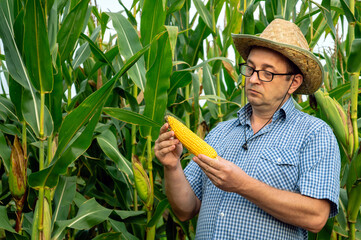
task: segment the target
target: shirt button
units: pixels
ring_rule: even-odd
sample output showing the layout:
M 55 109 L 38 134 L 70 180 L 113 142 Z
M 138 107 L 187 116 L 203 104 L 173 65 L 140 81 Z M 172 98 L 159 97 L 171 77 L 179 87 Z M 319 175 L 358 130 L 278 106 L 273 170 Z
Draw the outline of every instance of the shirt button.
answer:
M 222 212 L 219 214 L 221 217 L 224 217 L 225 214 Z
M 281 162 L 281 158 L 279 158 L 278 157 L 277 162 Z

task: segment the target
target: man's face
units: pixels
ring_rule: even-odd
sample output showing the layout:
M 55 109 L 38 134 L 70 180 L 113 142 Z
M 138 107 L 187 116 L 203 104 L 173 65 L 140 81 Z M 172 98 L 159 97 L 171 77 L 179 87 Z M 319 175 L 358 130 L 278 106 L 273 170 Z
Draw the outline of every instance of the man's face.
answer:
M 268 107 L 273 108 L 278 106 L 282 100 L 286 93 L 289 88 L 292 81 L 287 79 L 287 76 L 274 75 L 272 82 L 264 82 L 259 79 L 255 71 L 251 77 L 246 77 L 246 93 L 248 100 L 252 106 L 257 107 Z M 266 70 L 270 72 L 279 74 L 288 73 L 287 64 L 286 58 L 282 55 L 276 52 L 266 48 L 257 48 L 252 49 L 248 57 L 247 61 L 247 65 L 254 68 L 256 70 Z

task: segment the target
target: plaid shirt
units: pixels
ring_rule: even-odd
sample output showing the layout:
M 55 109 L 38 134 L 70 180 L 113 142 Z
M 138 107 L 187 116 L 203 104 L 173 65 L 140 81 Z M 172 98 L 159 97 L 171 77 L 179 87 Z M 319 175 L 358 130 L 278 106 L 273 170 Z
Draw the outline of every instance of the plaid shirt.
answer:
M 297 110 L 290 98 L 274 115 L 271 123 L 254 135 L 250 122 L 252 109 L 249 103 L 238 112 L 238 118 L 220 123 L 208 134 L 205 140 L 216 150 L 219 156 L 237 165 L 249 175 L 273 187 L 297 193 L 318 199 L 328 199 L 331 203 L 330 217 L 335 216 L 338 211 L 340 156 L 338 145 L 335 137 L 329 126 L 321 120 Z M 254 204 L 238 194 L 223 191 L 214 186 L 195 162 L 191 161 L 185 169 L 185 175 L 196 195 L 202 202 L 197 224 L 196 239 L 248 239 L 253 240 L 268 239 L 307 239 L 307 231 L 280 221 L 267 213 Z M 245 143 L 244 128 L 246 128 L 248 150 L 244 150 L 241 146 Z

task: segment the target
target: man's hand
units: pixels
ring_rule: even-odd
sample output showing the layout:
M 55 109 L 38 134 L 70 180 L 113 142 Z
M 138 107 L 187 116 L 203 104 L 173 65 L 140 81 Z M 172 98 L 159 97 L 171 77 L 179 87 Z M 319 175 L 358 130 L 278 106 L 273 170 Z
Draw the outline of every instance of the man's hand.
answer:
M 177 167 L 178 166 L 180 157 L 183 149 L 182 145 L 179 141 L 179 140 L 174 137 L 174 132 L 172 131 L 168 131 L 169 125 L 170 124 L 166 123 L 161 127 L 160 132 L 160 134 L 158 138 L 155 142 L 155 146 L 154 148 L 155 154 L 158 159 L 166 168 L 173 169 Z
M 215 186 L 225 191 L 232 192 L 238 192 L 242 185 L 243 184 L 242 177 L 247 174 L 239 167 L 233 163 L 222 158 L 217 155 L 217 160 L 207 157 L 206 155 L 200 154 L 197 158 L 196 155 L 193 159 L 200 167 L 212 182 Z

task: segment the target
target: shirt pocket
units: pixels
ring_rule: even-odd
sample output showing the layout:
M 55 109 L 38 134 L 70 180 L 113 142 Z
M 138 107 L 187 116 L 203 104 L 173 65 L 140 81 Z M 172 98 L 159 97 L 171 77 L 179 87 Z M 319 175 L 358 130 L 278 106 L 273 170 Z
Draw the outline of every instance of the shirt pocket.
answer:
M 256 178 L 261 181 L 271 186 L 279 189 L 291 191 L 295 191 L 297 183 L 299 176 L 299 169 L 298 171 L 299 161 L 298 154 L 295 150 L 282 148 L 266 147 L 268 148 L 264 148 L 259 159 L 256 170 Z

